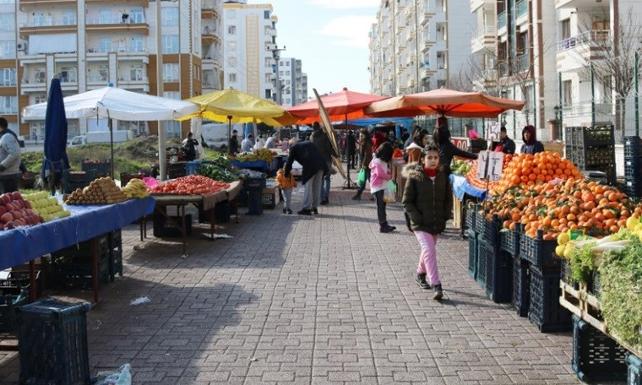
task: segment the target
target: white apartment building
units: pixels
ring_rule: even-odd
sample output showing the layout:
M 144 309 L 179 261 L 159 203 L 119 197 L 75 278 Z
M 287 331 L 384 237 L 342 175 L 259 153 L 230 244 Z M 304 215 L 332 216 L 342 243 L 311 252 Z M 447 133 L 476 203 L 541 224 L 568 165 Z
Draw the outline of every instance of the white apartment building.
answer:
M 263 98 L 276 100 L 276 79 L 277 63 L 275 59 L 278 55 L 276 43 L 276 27 L 277 19 L 270 4 L 246 4 L 245 0 L 224 3 L 224 62 L 223 66 L 225 75 L 224 88 L 232 88 Z
M 306 102 L 308 98 L 307 87 L 307 75 L 302 72 L 302 61 L 294 58 L 279 58 L 279 67 L 278 82 L 281 86 L 281 105 L 289 107 Z
M 377 16 L 377 21 L 372 27 L 370 34 L 370 58 L 371 92 L 383 95 L 405 94 L 419 92 L 446 86 L 456 86 L 461 82 L 462 74 L 469 64 L 471 54 L 470 43 L 474 29 L 474 18 L 468 7 L 461 7 L 457 0 L 382 0 Z
M 3 80 L 0 92 L 2 96 L 0 113 L 27 139 L 43 140 L 44 136 L 44 122 L 21 122 L 19 112 L 28 105 L 46 100 L 51 78 L 59 77 L 65 96 L 110 85 L 138 92 L 182 99 L 201 93 L 202 62 L 201 25 L 202 12 L 201 1 L 180 0 L 168 1 L 132 0 L 60 0 L 52 1 L 30 0 L 3 0 L 0 5 L 0 69 Z M 106 121 L 86 120 L 69 120 L 69 136 L 78 135 L 90 130 L 105 130 Z M 148 130 L 153 133 L 157 130 L 156 123 L 118 122 L 118 129 L 129 129 L 140 132 Z M 170 136 L 186 135 L 191 123 L 166 122 Z M 220 1 L 206 1 L 212 8 L 221 7 Z
M 224 15 L 223 10 L 223 0 L 201 0 L 202 26 L 201 24 L 202 64 L 202 90 L 203 94 L 223 89 L 224 80 L 223 63 L 223 19 Z

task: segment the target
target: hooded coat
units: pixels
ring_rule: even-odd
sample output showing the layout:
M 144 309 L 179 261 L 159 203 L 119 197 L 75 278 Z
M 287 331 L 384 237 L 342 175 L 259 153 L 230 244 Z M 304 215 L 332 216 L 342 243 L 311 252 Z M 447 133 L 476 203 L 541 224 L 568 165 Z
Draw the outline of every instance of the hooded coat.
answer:
M 435 235 L 444 231 L 446 227 L 446 223 L 450 216 L 452 201 L 450 197 L 451 192 L 447 173 L 441 169 L 433 179 L 425 175 L 422 164 L 409 164 L 403 169 L 403 174 L 407 179 L 402 200 L 403 205 L 408 217 L 412 231 L 422 231 Z
M 544 148 L 543 144 L 536 139 L 536 130 L 534 126 L 530 125 L 523 128 L 522 135 L 522 139 L 524 143 L 521 148 L 521 153 L 526 154 L 533 154 L 543 152 Z M 530 133 L 530 140 L 526 142 L 525 135 L 526 131 Z
M 449 129 L 446 127 L 437 127 L 433 134 L 433 139 L 435 143 L 439 148 L 440 166 L 447 174 L 450 174 L 450 167 L 453 157 L 457 156 L 469 159 L 477 159 L 477 154 L 465 151 L 458 148 L 450 141 L 451 135 Z

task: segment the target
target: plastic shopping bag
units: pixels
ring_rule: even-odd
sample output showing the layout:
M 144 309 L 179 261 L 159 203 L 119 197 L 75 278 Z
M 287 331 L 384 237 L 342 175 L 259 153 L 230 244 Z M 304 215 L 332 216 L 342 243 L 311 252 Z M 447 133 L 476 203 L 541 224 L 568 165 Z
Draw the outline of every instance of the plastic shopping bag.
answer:
M 384 202 L 388 203 L 392 203 L 396 201 L 396 197 L 397 187 L 396 183 L 391 180 L 387 182 L 384 192 Z
M 362 188 L 365 186 L 366 182 L 366 170 L 363 168 L 361 168 L 357 176 L 357 185 Z
M 130 364 L 123 364 L 117 372 L 107 373 L 98 373 L 96 385 L 131 385 L 132 383 L 131 367 Z

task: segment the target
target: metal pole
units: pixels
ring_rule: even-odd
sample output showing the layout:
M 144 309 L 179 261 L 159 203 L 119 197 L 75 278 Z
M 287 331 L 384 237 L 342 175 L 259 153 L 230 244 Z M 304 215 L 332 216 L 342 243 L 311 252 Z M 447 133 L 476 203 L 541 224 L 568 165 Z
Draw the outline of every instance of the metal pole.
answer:
M 114 163 L 115 161 L 114 156 L 114 152 L 113 131 L 113 122 L 108 113 L 108 123 L 110 134 L 110 145 L 111 165 L 111 178 L 114 179 Z
M 635 50 L 635 67 L 633 71 L 635 78 L 635 136 L 640 137 L 640 97 L 639 93 L 640 79 L 638 79 L 638 73 L 640 65 L 640 52 Z
M 563 101 L 562 78 L 562 74 L 560 73 L 558 74 L 559 104 L 559 111 L 558 109 L 559 115 L 559 135 L 562 136 L 563 134 Z
M 533 112 L 534 114 L 533 121 L 535 129 L 537 129 L 537 121 L 538 105 L 536 97 L 537 94 L 536 89 L 536 81 L 534 77 L 533 82 Z
M 594 68 L 592 62 L 590 66 L 591 80 L 591 127 L 595 126 L 596 117 L 595 116 L 595 91 L 594 72 Z

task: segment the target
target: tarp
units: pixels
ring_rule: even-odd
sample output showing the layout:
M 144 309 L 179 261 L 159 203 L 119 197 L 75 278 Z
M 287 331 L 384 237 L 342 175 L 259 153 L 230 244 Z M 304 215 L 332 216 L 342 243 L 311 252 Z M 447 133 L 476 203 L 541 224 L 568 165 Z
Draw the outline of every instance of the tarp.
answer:
M 364 108 L 376 101 L 382 100 L 388 98 L 382 96 L 374 95 L 351 91 L 344 87 L 342 91 L 325 95 L 320 97 L 321 101 L 327 112 L 331 121 L 341 121 L 358 119 L 364 116 Z M 297 124 L 309 124 L 320 120 L 319 104 L 315 98 L 308 102 L 291 107 L 287 110 L 291 115 L 298 119 Z
M 519 101 L 495 97 L 479 92 L 464 92 L 442 88 L 425 92 L 407 95 L 403 95 L 372 103 L 365 110 L 366 115 L 377 117 L 404 117 L 424 115 L 441 115 L 453 117 L 495 117 L 509 109 L 521 110 L 524 105 L 524 101 Z
M 117 204 L 98 206 L 68 206 L 64 207 L 73 214 L 68 217 L 33 226 L 14 229 L 0 232 L 0 270 L 25 263 L 41 256 L 91 239 L 109 232 L 120 229 L 146 215 L 150 215 L 153 211 L 155 206 L 155 200 L 150 197 L 143 199 L 136 199 Z
M 48 176 L 50 171 L 59 172 L 69 168 L 69 161 L 66 153 L 67 133 L 68 130 L 63 101 L 62 92 L 59 79 L 53 79 L 50 88 L 46 111 L 45 126 L 44 159 L 42 167 L 42 177 Z
M 264 123 L 274 127 L 291 124 L 294 122 L 285 109 L 270 100 L 258 98 L 252 95 L 233 89 L 226 89 L 190 98 L 188 101 L 197 105 L 198 107 L 197 111 L 181 116 L 179 120 L 185 120 L 193 118 L 201 118 L 223 123 L 227 122 L 234 123 Z
M 70 96 L 64 98 L 65 112 L 68 119 L 97 117 L 129 121 L 155 121 L 174 120 L 181 116 L 198 111 L 197 105 L 189 102 L 132 92 L 113 87 L 102 88 Z M 26 107 L 23 111 L 23 118 L 27 120 L 40 120 L 45 118 L 48 103 L 40 103 Z
M 399 126 L 400 125 L 406 128 L 410 131 L 413 124 L 413 118 L 363 118 L 365 119 L 360 119 L 349 121 L 349 124 L 365 127 L 369 126 L 373 126 L 381 124 L 391 123 Z
M 475 198 L 481 199 L 481 200 L 485 199 L 488 190 L 479 189 L 469 184 L 465 177 L 457 175 L 451 174 L 450 179 L 453 192 L 459 201 L 463 201 L 465 194 L 469 195 Z

